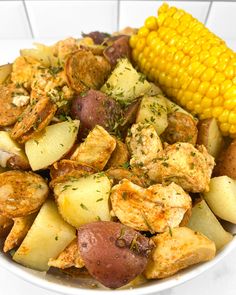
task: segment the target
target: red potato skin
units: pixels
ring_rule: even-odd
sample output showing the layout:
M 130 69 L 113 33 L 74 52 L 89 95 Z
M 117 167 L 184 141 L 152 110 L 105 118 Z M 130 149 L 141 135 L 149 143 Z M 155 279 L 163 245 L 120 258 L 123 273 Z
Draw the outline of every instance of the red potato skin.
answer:
M 97 125 L 103 126 L 106 130 L 111 132 L 114 126 L 115 122 L 119 120 L 122 115 L 122 111 L 120 106 L 118 102 L 108 96 L 100 91 L 91 89 L 83 96 L 80 95 L 76 96 L 72 102 L 71 112 L 71 116 L 75 119 L 79 119 L 81 124 L 80 128 L 80 132 L 82 132 L 84 136 Z
M 218 160 L 214 169 L 213 174 L 215 176 L 223 176 L 225 175 L 231 178 L 236 180 L 236 140 L 233 140 L 229 146 L 221 152 L 218 158 Z
M 109 46 L 104 49 L 103 53 L 105 57 L 109 62 L 113 68 L 114 68 L 118 60 L 118 59 L 126 57 L 130 60 L 131 58 L 131 49 L 129 45 L 129 39 L 130 37 L 126 35 L 120 35 L 118 36 L 112 37 L 107 40 L 108 45 Z
M 91 275 L 105 286 L 113 289 L 118 288 L 128 283 L 144 271 L 148 260 L 148 256 L 153 247 L 148 238 L 144 237 L 138 232 L 130 228 L 119 223 L 106 221 L 100 221 L 87 224 L 78 229 L 78 244 L 81 255 L 87 269 L 90 274 Z

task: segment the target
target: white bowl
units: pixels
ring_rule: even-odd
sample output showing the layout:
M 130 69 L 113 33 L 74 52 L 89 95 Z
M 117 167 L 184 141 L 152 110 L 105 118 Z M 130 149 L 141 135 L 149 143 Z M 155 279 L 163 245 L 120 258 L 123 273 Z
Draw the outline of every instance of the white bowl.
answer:
M 92 287 L 94 282 L 92 279 L 85 278 L 77 279 L 70 278 L 65 275 L 59 275 L 31 270 L 15 263 L 6 255 L 0 252 L 0 267 L 1 267 L 14 274 L 22 279 L 42 288 L 66 295 L 89 295 L 108 294 L 115 291 L 113 290 L 107 289 L 100 286 L 97 288 Z M 236 237 L 218 253 L 214 259 L 208 262 L 196 265 L 181 272 L 169 278 L 160 280 L 151 280 L 143 285 L 127 289 L 116 290 L 115 293 L 122 295 L 140 295 L 151 294 L 174 287 L 194 278 L 206 271 L 218 263 L 228 254 L 234 249 L 236 249 Z M 230 229 L 232 233 L 236 230 L 236 227 Z

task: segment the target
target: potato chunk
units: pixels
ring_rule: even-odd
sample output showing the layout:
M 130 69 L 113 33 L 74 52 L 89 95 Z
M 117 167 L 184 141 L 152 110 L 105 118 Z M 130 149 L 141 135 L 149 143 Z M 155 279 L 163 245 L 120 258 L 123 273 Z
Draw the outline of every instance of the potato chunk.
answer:
M 87 223 L 98 220 L 110 220 L 109 197 L 111 186 L 110 180 L 108 178 L 104 173 L 99 173 L 79 178 L 78 180 L 75 179 L 61 183 L 56 184 L 54 188 L 54 192 L 59 211 L 65 220 L 72 225 L 78 228 L 80 226 Z
M 26 154 L 29 160 L 31 167 L 33 171 L 46 168 L 55 162 L 61 159 L 71 149 L 74 144 L 77 136 L 79 125 L 78 119 L 73 121 L 67 121 L 51 125 L 45 128 L 44 132 L 40 134 L 36 137 L 27 141 L 25 145 Z
M 156 131 L 158 135 L 162 134 L 167 127 L 168 126 L 167 115 L 167 110 L 165 97 L 161 95 L 151 96 L 147 96 L 145 95 L 142 99 L 139 108 L 138 113 L 137 111 L 136 123 L 141 122 L 150 124 L 154 126 Z
M 169 227 L 177 227 L 181 222 L 186 212 L 191 210 L 191 199 L 189 195 L 185 193 L 181 187 L 173 183 L 168 186 L 163 186 L 160 184 L 153 185 L 146 189 L 136 185 L 128 180 L 124 179 L 117 185 L 112 188 L 111 195 L 112 210 L 122 223 L 135 229 L 140 231 L 161 232 L 168 230 Z
M 211 209 L 215 215 L 216 215 L 222 219 L 230 222 L 236 224 L 236 180 L 231 179 L 227 176 L 218 176 L 220 177 L 215 177 L 210 180 L 210 187 L 209 191 L 204 193 L 204 198 Z
M 30 214 L 37 211 L 47 198 L 49 190 L 47 185 L 44 179 L 40 176 L 36 174 L 31 172 L 12 171 L 8 171 L 0 174 L 0 214 L 4 216 L 9 218 L 22 217 Z
M 129 59 L 123 58 L 125 59 L 120 59 L 107 81 L 102 87 L 101 90 L 110 96 L 124 104 L 130 103 L 136 98 L 141 96 L 151 88 L 151 85 L 141 75 L 141 74 L 136 71 L 128 60 Z
M 192 214 L 189 221 L 187 225 L 187 227 L 191 228 L 192 230 L 200 232 L 206 236 L 211 240 L 215 242 L 216 248 L 218 250 L 220 249 L 232 240 L 233 236 L 228 232 L 224 229 L 218 220 L 212 212 L 204 200 L 201 201 L 194 206 L 192 210 Z
M 6 236 L 10 230 L 13 224 L 13 220 L 8 218 L 1 215 L 0 216 L 0 238 Z
M 28 232 L 36 216 L 35 212 L 34 214 L 33 214 L 23 217 L 14 218 L 14 224 L 4 243 L 4 247 L 2 251 L 7 252 L 16 247 L 20 245 L 20 244 L 23 240 Z
M 156 246 L 152 253 L 151 258 L 148 263 L 147 267 L 144 273 L 148 279 L 161 278 L 165 278 L 170 276 L 174 274 L 180 270 L 186 268 L 191 265 L 210 260 L 214 258 L 216 251 L 215 244 L 205 236 L 188 228 L 185 227 L 173 228 L 170 232 L 162 233 L 152 238 L 152 239 Z
M 71 160 L 74 160 L 82 164 L 88 165 L 93 167 L 98 170 L 103 170 L 116 146 L 116 141 L 102 126 L 96 125 L 95 127 L 89 134 L 85 140 L 75 151 L 71 156 Z
M 52 200 L 48 200 L 48 201 L 44 203 L 33 224 L 21 245 L 13 256 L 13 260 L 27 267 L 38 270 L 42 271 L 46 271 L 49 269 L 48 262 L 50 258 L 54 258 L 58 256 L 70 243 L 76 237 L 76 233 L 75 229 L 64 221 L 58 212 L 55 204 Z
M 126 163 L 128 162 L 129 158 L 129 153 L 126 144 L 121 141 L 117 139 L 116 140 L 116 147 L 111 156 L 106 166 L 106 168 L 116 167 L 120 167 Z

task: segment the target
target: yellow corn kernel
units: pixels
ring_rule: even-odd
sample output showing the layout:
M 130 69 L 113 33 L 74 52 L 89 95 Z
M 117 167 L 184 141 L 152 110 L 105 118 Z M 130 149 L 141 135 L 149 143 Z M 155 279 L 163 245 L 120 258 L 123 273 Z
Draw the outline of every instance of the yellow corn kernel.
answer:
M 157 17 L 149 17 L 138 33 L 130 38 L 130 43 L 132 50 L 132 56 L 138 67 L 146 73 L 149 80 L 157 82 L 161 87 L 164 92 L 189 110 L 194 114 L 198 114 L 201 119 L 206 118 L 215 117 L 218 121 L 223 134 L 228 134 L 232 137 L 236 137 L 236 54 L 226 46 L 225 42 L 213 34 L 201 23 L 195 19 L 189 14 L 180 9 L 170 7 L 165 3 L 159 8 Z
M 152 16 L 151 16 L 147 18 L 145 22 L 145 27 L 150 30 L 156 30 L 157 28 L 157 21 L 156 17 Z

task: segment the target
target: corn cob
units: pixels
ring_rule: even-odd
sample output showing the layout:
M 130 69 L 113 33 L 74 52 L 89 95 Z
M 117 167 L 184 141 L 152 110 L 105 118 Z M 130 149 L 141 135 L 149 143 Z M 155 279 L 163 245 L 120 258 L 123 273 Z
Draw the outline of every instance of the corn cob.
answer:
M 157 17 L 152 16 L 146 19 L 144 26 L 139 29 L 137 34 L 133 35 L 130 39 L 130 45 L 132 48 L 132 56 L 134 61 L 142 72 L 147 75 L 148 79 L 155 82 L 160 85 L 164 92 L 171 98 L 194 114 L 198 115 L 200 119 L 215 117 L 223 134 L 236 138 L 236 54 L 226 46 L 225 42 L 208 30 L 204 25 L 187 13 L 180 9 L 163 4 L 159 9 Z

